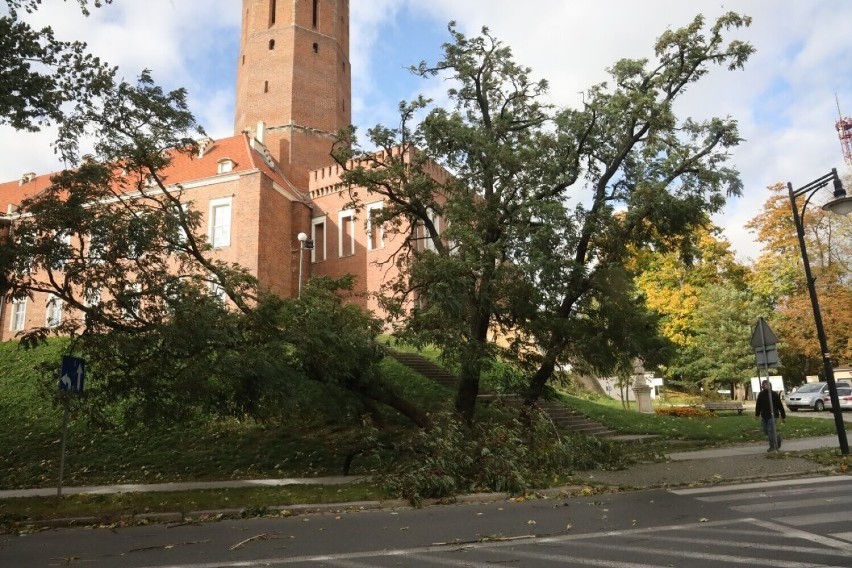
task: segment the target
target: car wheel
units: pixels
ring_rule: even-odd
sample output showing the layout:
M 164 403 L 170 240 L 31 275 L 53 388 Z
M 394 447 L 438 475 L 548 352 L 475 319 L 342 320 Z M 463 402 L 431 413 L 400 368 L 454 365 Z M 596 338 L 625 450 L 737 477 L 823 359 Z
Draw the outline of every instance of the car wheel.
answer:
M 818 412 L 821 411 L 825 410 L 825 406 L 823 402 L 819 399 L 814 405 L 814 410 Z

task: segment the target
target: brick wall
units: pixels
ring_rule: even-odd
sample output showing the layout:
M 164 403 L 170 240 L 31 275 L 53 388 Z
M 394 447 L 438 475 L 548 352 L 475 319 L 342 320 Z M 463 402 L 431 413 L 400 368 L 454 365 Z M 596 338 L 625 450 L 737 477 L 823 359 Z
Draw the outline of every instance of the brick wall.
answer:
M 300 188 L 306 188 L 308 172 L 331 161 L 329 153 L 334 134 L 351 123 L 351 85 L 348 43 L 349 8 L 347 0 L 317 0 L 316 22 L 314 19 L 314 0 L 243 0 L 244 23 L 237 65 L 237 96 L 235 110 L 235 134 L 246 130 L 255 136 L 258 122 L 265 122 L 266 128 L 263 140 L 290 180 Z

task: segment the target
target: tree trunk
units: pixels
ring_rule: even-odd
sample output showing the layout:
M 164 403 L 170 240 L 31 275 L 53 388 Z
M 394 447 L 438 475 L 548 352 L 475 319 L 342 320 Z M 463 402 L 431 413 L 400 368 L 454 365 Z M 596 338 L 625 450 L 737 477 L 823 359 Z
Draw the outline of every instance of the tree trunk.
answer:
M 386 388 L 373 388 L 363 384 L 357 391 L 363 396 L 375 401 L 386 405 L 392 408 L 410 420 L 419 427 L 424 429 L 430 427 L 430 421 L 427 414 L 420 409 L 401 397 Z
M 556 355 L 554 349 L 548 349 L 539 368 L 530 380 L 524 402 L 525 405 L 529 405 L 540 399 L 544 387 L 552 375 L 555 369 L 556 359 Z
M 455 404 L 456 410 L 465 422 L 469 424 L 473 422 L 476 400 L 479 394 L 480 368 L 478 362 L 463 362 L 459 380 L 459 385 Z
M 464 349 L 460 364 L 461 368 L 455 406 L 457 412 L 467 424 L 472 424 L 474 416 L 476 401 L 479 392 L 482 364 L 482 358 L 488 351 L 488 328 L 490 321 L 490 313 L 480 313 L 473 323 L 471 335 L 472 339 L 467 349 Z

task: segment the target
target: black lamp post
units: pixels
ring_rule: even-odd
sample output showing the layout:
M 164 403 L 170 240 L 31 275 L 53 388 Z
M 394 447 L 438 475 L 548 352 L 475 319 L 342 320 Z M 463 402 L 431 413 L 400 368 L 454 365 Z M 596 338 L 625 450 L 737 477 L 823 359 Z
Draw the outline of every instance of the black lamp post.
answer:
M 840 449 L 843 455 L 849 455 L 849 450 L 845 427 L 839 402 L 830 353 L 828 347 L 817 296 L 806 248 L 804 228 L 803 222 L 806 209 L 810 200 L 817 191 L 832 182 L 834 187 L 834 199 L 824 205 L 823 209 L 844 215 L 852 211 L 852 197 L 847 197 L 841 181 L 835 168 L 831 172 L 795 190 L 788 181 L 789 196 L 793 213 L 793 217 L 798 236 L 812 308 L 823 360 L 824 372 L 829 392 Z M 800 212 L 796 200 L 800 195 L 807 195 Z

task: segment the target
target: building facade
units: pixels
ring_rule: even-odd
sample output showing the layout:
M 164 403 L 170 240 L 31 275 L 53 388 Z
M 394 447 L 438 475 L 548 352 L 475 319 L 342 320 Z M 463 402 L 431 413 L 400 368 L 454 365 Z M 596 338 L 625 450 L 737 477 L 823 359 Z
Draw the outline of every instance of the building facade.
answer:
M 163 175 L 166 185 L 181 184 L 182 198 L 202 214 L 202 226 L 218 259 L 241 264 L 257 277 L 262 287 L 284 296 L 295 296 L 301 281 L 315 274 L 339 277 L 350 273 L 356 277 L 355 301 L 372 310 L 379 308 L 370 292 L 378 291 L 383 280 L 395 275 L 393 264 L 386 262 L 394 248 L 393 237 L 370 223 L 370 212 L 382 207 L 382 199 L 366 200 L 363 210 L 346 209 L 350 194 L 340 186 L 341 170 L 330 155 L 337 132 L 351 124 L 351 85 L 349 55 L 349 0 L 244 0 L 237 70 L 234 136 L 224 139 L 203 141 L 198 155 L 191 157 L 178 155 Z M 37 295 L 24 301 L 0 303 L 0 340 L 12 339 L 23 330 L 53 324 L 62 316 L 53 297 Z M 51 175 L 23 174 L 20 179 L 0 184 L 0 205 L 5 228 L 14 224 L 17 204 L 49 186 Z M 314 249 L 300 251 L 299 233 L 304 233 L 313 241 Z M 436 166 L 434 176 L 447 175 Z

